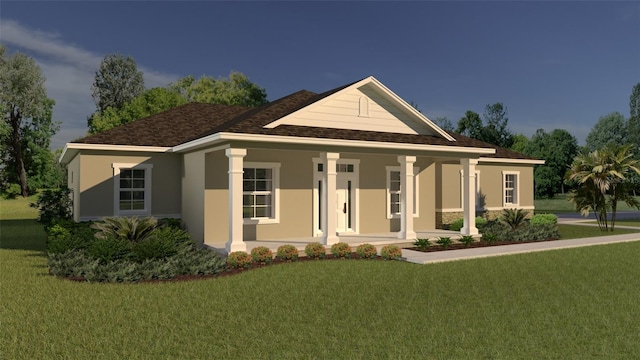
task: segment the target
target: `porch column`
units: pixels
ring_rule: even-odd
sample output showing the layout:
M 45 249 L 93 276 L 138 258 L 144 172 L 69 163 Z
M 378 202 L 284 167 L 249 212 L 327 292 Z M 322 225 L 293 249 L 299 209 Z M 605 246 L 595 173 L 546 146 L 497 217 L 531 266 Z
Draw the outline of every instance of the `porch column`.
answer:
M 461 235 L 476 235 L 479 233 L 475 223 L 476 211 L 476 172 L 475 167 L 478 163 L 477 159 L 462 158 L 461 162 L 463 170 L 463 203 L 464 219 L 463 226 L 461 230 Z
M 339 241 L 336 230 L 337 224 L 336 182 L 337 178 L 336 163 L 339 158 L 339 153 L 331 153 L 327 152 L 321 154 L 321 160 L 324 166 L 322 186 L 323 186 L 323 192 L 321 209 L 322 211 L 322 220 L 321 229 L 323 233 L 322 242 L 325 245 L 331 245 L 336 243 Z
M 226 244 L 226 250 L 228 253 L 236 251 L 246 251 L 247 247 L 243 240 L 243 198 L 242 194 L 243 190 L 243 159 L 247 152 L 246 149 L 234 148 L 229 148 L 224 151 L 229 160 L 229 167 L 228 171 L 229 183 L 228 192 L 229 196 L 228 207 L 229 224 L 228 237 L 228 241 Z
M 414 230 L 413 222 L 414 206 L 414 180 L 413 165 L 416 160 L 416 156 L 398 156 L 398 162 L 400 162 L 400 195 L 401 229 L 398 235 L 399 239 L 415 240 L 417 236 Z

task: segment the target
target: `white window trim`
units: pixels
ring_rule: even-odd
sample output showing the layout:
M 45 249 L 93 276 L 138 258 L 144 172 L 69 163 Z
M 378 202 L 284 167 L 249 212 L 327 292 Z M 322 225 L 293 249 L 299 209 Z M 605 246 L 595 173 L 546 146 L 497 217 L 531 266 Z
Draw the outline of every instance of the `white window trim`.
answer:
M 401 214 L 391 214 L 391 210 L 390 181 L 390 172 L 394 171 L 401 172 L 401 166 L 386 166 L 386 213 L 387 219 L 401 218 Z M 414 167 L 414 206 L 413 208 L 414 212 L 413 217 L 415 218 L 419 217 L 419 167 Z
M 280 211 L 280 163 L 268 162 L 243 162 L 243 168 L 260 168 L 271 169 L 273 178 L 272 181 L 273 190 L 272 203 L 272 217 L 248 218 L 243 218 L 243 225 L 268 224 L 275 224 L 280 222 L 279 217 Z
M 153 164 L 127 163 L 112 163 L 114 184 L 114 216 L 124 216 L 147 215 L 151 215 L 152 181 L 152 172 Z M 121 170 L 129 170 L 127 169 L 145 170 L 145 185 L 144 190 L 145 196 L 144 205 L 144 209 L 140 210 L 120 210 L 119 202 L 120 196 L 120 176 Z
M 475 202 L 476 211 L 481 211 L 486 209 L 480 204 L 481 187 L 480 176 L 480 170 L 475 170 L 476 178 L 476 204 Z M 462 168 L 460 171 L 460 208 L 463 212 L 464 202 L 464 171 Z
M 355 170 L 351 173 L 341 173 L 335 176 L 345 176 L 352 181 L 352 185 L 354 189 L 354 200 L 353 219 L 351 231 L 347 233 L 355 234 L 359 233 L 359 174 L 359 169 L 360 159 L 346 159 L 339 158 L 336 162 L 336 164 L 352 164 Z M 313 211 L 313 228 L 312 233 L 314 237 L 322 237 L 323 233 L 318 222 L 319 215 L 318 210 L 319 206 L 318 201 L 319 192 L 317 186 L 319 181 L 323 179 L 322 172 L 318 172 L 318 164 L 322 163 L 321 158 L 317 157 L 312 158 L 313 170 L 313 199 L 312 203 Z M 326 171 L 326 167 L 325 165 L 324 171 Z M 344 232 L 340 234 L 348 234 Z
M 503 208 L 515 208 L 519 207 L 520 195 L 520 171 L 502 171 L 502 200 Z M 506 203 L 506 175 L 516 175 L 515 192 L 516 203 Z

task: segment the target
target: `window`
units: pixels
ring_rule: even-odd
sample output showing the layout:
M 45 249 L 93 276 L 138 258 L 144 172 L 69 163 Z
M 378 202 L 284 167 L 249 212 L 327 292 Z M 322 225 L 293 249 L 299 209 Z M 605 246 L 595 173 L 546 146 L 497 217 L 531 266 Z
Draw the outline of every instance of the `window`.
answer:
M 149 215 L 151 212 L 151 176 L 152 164 L 112 164 L 114 171 L 114 188 L 115 192 L 114 197 L 114 213 L 117 215 Z
M 519 173 L 517 172 L 503 172 L 503 181 L 504 197 L 503 201 L 505 207 L 510 206 L 517 206 L 519 199 L 518 185 Z
M 279 164 L 261 163 L 245 163 L 243 170 L 243 219 L 257 220 L 259 223 L 277 220 L 277 208 L 276 208 L 278 188 L 278 176 Z
M 400 217 L 401 209 L 401 186 L 400 167 L 393 167 L 387 166 L 387 218 L 393 218 Z M 414 176 L 413 211 L 414 217 L 417 217 L 419 213 L 418 208 L 418 203 L 417 199 L 419 198 L 418 193 L 418 176 L 419 168 L 414 167 Z

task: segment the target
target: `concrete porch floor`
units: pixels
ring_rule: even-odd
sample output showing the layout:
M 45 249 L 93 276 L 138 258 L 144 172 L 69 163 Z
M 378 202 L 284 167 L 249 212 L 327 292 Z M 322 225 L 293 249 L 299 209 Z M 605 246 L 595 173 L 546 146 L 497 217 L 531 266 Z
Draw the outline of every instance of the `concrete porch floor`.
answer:
M 364 234 L 352 234 L 339 236 L 339 241 L 348 243 L 354 250 L 356 246 L 367 243 L 377 246 L 379 252 L 382 246 L 393 244 L 402 247 L 409 247 L 413 245 L 413 241 L 410 240 L 398 239 L 396 231 L 386 233 Z M 303 238 L 280 239 L 274 240 L 253 240 L 245 241 L 247 248 L 247 252 L 250 252 L 254 247 L 265 246 L 275 253 L 278 247 L 285 244 L 294 245 L 300 252 L 300 256 L 305 256 L 304 251 L 306 245 L 313 242 L 321 242 L 321 237 L 307 237 Z M 445 230 L 436 229 L 425 231 L 417 231 L 417 238 L 422 239 L 426 238 L 433 241 L 442 236 L 447 236 L 452 238 L 452 240 L 456 240 L 461 237 L 460 232 Z M 220 253 L 226 254 L 225 243 L 204 244 Z M 330 245 L 326 247 L 329 252 Z

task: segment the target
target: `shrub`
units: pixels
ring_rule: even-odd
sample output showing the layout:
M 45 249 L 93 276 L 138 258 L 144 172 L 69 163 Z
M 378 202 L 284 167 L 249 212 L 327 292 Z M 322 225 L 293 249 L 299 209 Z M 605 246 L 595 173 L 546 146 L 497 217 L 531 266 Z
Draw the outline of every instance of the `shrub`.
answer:
M 482 241 L 484 241 L 488 243 L 492 243 L 498 240 L 496 234 L 492 233 L 486 233 L 481 235 L 483 236 L 481 237 Z
M 449 225 L 449 230 L 454 231 L 460 231 L 464 225 L 464 220 L 463 218 L 459 218 L 455 220 Z M 478 215 L 475 219 L 477 229 L 478 228 L 483 228 L 486 224 L 487 226 L 487 219 L 483 217 L 479 216 Z
M 351 256 L 352 249 L 351 248 L 347 243 L 343 242 L 339 242 L 332 245 L 330 250 L 333 255 L 340 258 L 350 258 Z
M 181 219 L 173 218 L 165 218 L 158 220 L 158 227 L 169 227 L 175 229 L 180 229 L 184 230 L 184 225 Z
M 356 251 L 357 255 L 361 258 L 368 259 L 372 259 L 377 257 L 377 249 L 374 245 L 370 244 L 362 244 L 357 247 Z
M 298 258 L 298 251 L 296 247 L 292 245 L 283 245 L 279 247 L 278 247 L 276 256 L 278 259 L 290 261 L 296 261 Z
M 171 232 L 162 232 L 158 231 L 152 236 L 142 241 L 135 243 L 134 244 L 131 252 L 135 260 L 139 262 L 150 259 L 163 259 L 176 254 L 178 250 L 178 246 Z
M 251 250 L 251 256 L 253 260 L 253 261 L 261 263 L 271 263 L 272 261 L 273 255 L 272 251 L 268 248 L 263 246 L 259 246 Z
M 87 248 L 93 239 L 93 235 L 92 233 L 88 236 L 84 234 L 73 231 L 73 232 L 59 225 L 53 225 L 47 229 L 47 252 L 52 253 L 63 253 L 75 249 L 83 249 Z
M 523 225 L 525 222 L 528 212 L 522 209 L 504 209 L 501 216 L 501 220 L 511 227 L 512 231 Z
M 530 220 L 530 224 L 533 225 L 542 225 L 553 224 L 557 224 L 557 216 L 554 214 L 535 214 Z
M 461 237 L 459 241 L 465 245 L 465 247 L 469 247 L 474 241 L 474 240 L 473 236 L 469 235 L 465 235 Z
M 326 247 L 321 244 L 317 242 L 313 242 L 308 244 L 307 244 L 305 248 L 305 252 L 308 257 L 314 259 L 324 259 L 326 254 Z
M 7 186 L 7 187 L 3 189 L 3 194 L 6 199 L 14 199 L 22 194 L 22 190 L 20 185 L 18 184 L 12 183 Z
M 48 226 L 63 220 L 68 220 L 72 218 L 72 204 L 70 196 L 71 190 L 67 188 L 60 189 L 53 189 L 45 190 L 40 194 L 36 203 L 31 203 L 30 207 L 38 208 L 39 212 L 38 221 Z
M 445 249 L 452 244 L 452 241 L 450 237 L 439 237 L 438 241 L 437 239 L 436 242 L 436 243 L 440 245 Z
M 101 263 L 105 263 L 123 259 L 131 255 L 131 245 L 128 241 L 117 238 L 109 237 L 104 239 L 97 239 L 88 246 L 87 252 L 89 256 L 100 261 Z
M 233 268 L 249 268 L 252 262 L 252 256 L 247 253 L 243 251 L 234 251 L 236 252 L 231 252 L 228 256 L 226 260 L 227 265 Z
M 208 275 L 220 273 L 225 269 L 226 259 L 215 252 L 204 248 L 196 248 L 195 246 L 188 249 L 183 249 L 176 255 L 168 259 L 170 261 L 175 264 L 177 274 L 188 275 Z
M 431 245 L 429 239 L 423 238 L 425 239 L 416 239 L 413 245 L 418 248 L 418 249 L 423 251 L 430 247 Z
M 401 259 L 402 255 L 401 249 L 398 246 L 394 245 L 385 245 L 381 250 L 381 257 L 386 260 L 397 260 Z
M 110 217 L 104 218 L 102 222 L 93 223 L 92 228 L 97 230 L 95 236 L 100 239 L 104 239 L 108 237 L 115 237 L 133 242 L 140 242 L 151 236 L 157 226 L 157 219 L 150 217 L 140 218 L 133 216 L 135 217 Z

